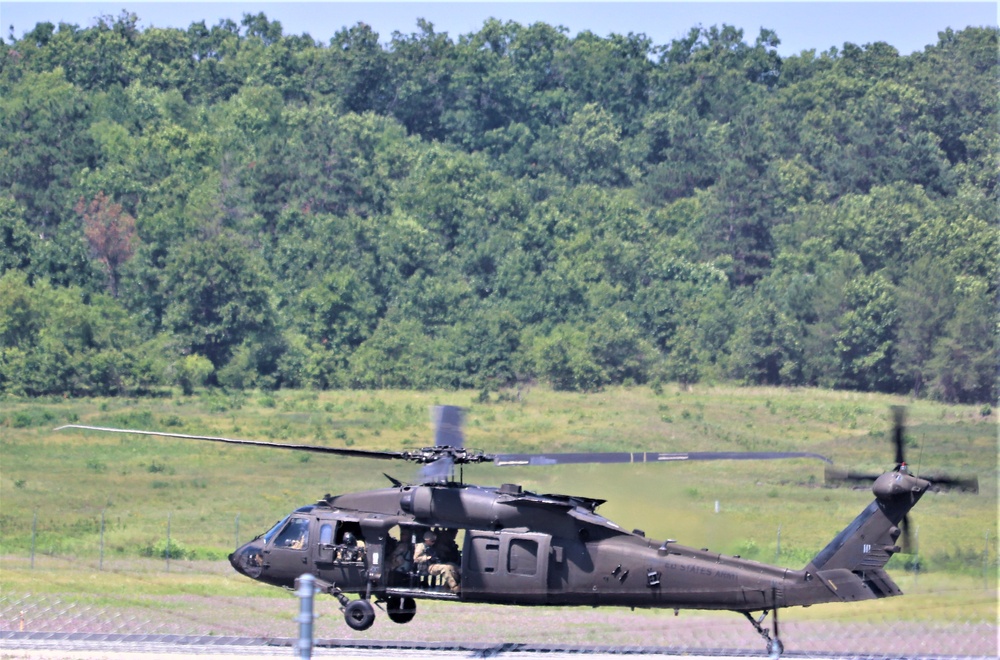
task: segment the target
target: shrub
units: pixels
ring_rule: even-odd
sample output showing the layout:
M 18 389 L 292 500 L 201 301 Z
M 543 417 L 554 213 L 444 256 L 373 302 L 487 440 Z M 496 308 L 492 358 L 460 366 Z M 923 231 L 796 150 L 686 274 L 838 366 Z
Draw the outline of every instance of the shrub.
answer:
M 206 358 L 197 354 L 192 354 L 184 357 L 174 364 L 174 382 L 181 387 L 184 395 L 192 395 L 196 386 L 204 386 L 214 371 L 212 363 Z
M 141 549 L 140 554 L 145 557 L 149 557 L 167 559 L 167 558 L 180 560 L 185 559 L 195 559 L 195 553 L 184 546 L 180 543 L 174 540 L 170 540 L 169 545 L 166 539 L 164 539 L 146 546 Z

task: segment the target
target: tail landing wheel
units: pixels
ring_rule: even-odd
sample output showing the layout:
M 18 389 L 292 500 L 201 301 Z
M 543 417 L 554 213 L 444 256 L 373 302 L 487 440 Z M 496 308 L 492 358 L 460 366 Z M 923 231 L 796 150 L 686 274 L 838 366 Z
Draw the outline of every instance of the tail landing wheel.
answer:
M 749 612 L 742 612 L 761 636 L 766 641 L 766 652 L 771 660 L 778 660 L 784 652 L 784 647 L 778 635 L 778 625 L 777 608 L 775 608 L 773 615 L 772 621 L 774 637 L 761 625 L 770 612 L 768 610 L 764 610 L 758 619 L 754 619 Z

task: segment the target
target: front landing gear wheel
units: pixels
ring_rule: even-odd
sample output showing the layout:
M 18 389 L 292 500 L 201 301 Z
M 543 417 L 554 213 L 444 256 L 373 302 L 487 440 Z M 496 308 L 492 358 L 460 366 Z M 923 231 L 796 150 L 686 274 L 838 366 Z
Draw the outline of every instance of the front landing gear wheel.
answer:
M 374 608 L 368 600 L 354 600 L 347 604 L 344 610 L 344 614 L 347 625 L 355 630 L 361 631 L 366 630 L 373 625 L 375 618 Z
M 396 597 L 389 597 L 386 602 L 386 613 L 390 620 L 398 624 L 403 624 L 407 623 L 413 619 L 416 613 L 416 604 L 414 599 L 406 597 L 402 598 Z
M 784 650 L 783 643 L 778 639 L 770 639 L 767 644 L 767 652 L 770 659 L 777 660 L 781 656 Z

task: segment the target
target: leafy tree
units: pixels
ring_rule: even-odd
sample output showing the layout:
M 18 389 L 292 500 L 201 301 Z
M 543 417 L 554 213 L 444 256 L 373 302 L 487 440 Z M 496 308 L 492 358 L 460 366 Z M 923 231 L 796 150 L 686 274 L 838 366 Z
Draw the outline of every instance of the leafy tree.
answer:
M 557 390 L 580 391 L 596 391 L 607 383 L 607 376 L 593 352 L 586 332 L 567 323 L 555 327 L 548 335 L 535 337 L 531 343 L 530 351 L 536 373 L 547 381 Z
M 95 292 L 107 290 L 107 276 L 100 264 L 91 258 L 87 243 L 80 225 L 68 222 L 63 222 L 49 232 L 40 235 L 34 244 L 29 271 L 33 277 L 46 279 L 54 286 L 77 286 L 86 291 Z
M 913 395 L 921 395 L 926 383 L 931 380 L 930 363 L 935 345 L 940 341 L 946 325 L 955 312 L 954 291 L 954 274 L 947 266 L 929 255 L 925 255 L 911 265 L 906 275 L 900 282 L 897 293 L 899 313 L 899 326 L 896 371 L 910 381 Z
M 641 184 L 644 197 L 651 204 L 666 202 L 693 195 L 696 190 L 707 188 L 716 182 L 722 167 L 725 153 L 726 128 L 716 122 L 700 118 L 684 108 L 650 112 L 644 119 L 643 137 L 647 172 Z
M 560 54 L 558 65 L 565 86 L 572 92 L 577 112 L 592 104 L 598 105 L 613 118 L 613 122 L 626 137 L 636 134 L 640 129 L 641 118 L 651 90 L 654 66 L 650 58 L 652 51 L 652 41 L 645 34 L 611 35 L 607 38 L 601 38 L 588 30 L 575 36 Z
M 995 56 L 998 44 L 998 29 L 992 28 L 970 27 L 957 32 L 950 28 L 938 33 L 938 42 L 921 52 L 916 53 L 911 57 L 913 70 L 910 77 L 916 87 L 921 90 L 927 102 L 925 111 L 930 120 L 929 125 L 939 139 L 941 147 L 950 162 L 954 164 L 966 161 L 971 155 L 966 138 L 979 130 L 984 119 L 995 118 L 997 110 L 994 96 L 990 91 L 995 85 L 999 65 Z
M 87 294 L 77 287 L 52 287 L 45 279 L 29 285 L 23 273 L 10 271 L 0 279 L 0 389 L 19 395 L 34 396 L 49 394 L 98 395 L 126 394 L 144 389 L 155 381 L 155 375 L 146 371 L 136 350 L 137 336 L 126 312 L 109 297 L 99 294 Z
M 442 358 L 437 345 L 424 331 L 417 321 L 392 317 L 385 318 L 367 341 L 351 356 L 349 368 L 349 384 L 353 387 L 365 389 L 398 388 L 414 388 L 418 389 L 444 385 Z
M 31 257 L 34 250 L 35 237 L 24 220 L 23 211 L 10 197 L 0 197 L 0 249 L 0 275 L 9 270 L 27 271 L 31 262 Z
M 630 181 L 630 169 L 624 157 L 620 128 L 616 126 L 610 115 L 595 104 L 587 104 L 573 115 L 569 122 L 560 132 L 559 143 L 565 145 L 554 165 L 573 183 L 587 183 L 610 187 L 626 186 Z
M 335 97 L 344 110 L 355 113 L 374 112 L 381 115 L 386 114 L 392 96 L 391 73 L 388 54 L 380 46 L 378 35 L 366 23 L 359 23 L 354 26 L 339 30 L 331 40 L 330 48 L 325 50 L 317 60 L 314 75 L 314 87 L 321 95 Z
M 655 353 L 653 347 L 642 335 L 638 327 L 631 323 L 624 313 L 611 311 L 603 314 L 593 323 L 588 325 L 587 332 L 588 336 L 587 340 L 595 359 L 600 366 L 606 383 L 642 384 L 646 382 Z
M 100 193 L 88 203 L 81 198 L 76 207 L 76 212 L 82 216 L 84 223 L 84 232 L 92 252 L 105 267 L 108 277 L 108 287 L 113 297 L 118 297 L 119 269 L 134 254 L 136 238 L 135 218 L 124 212 L 120 204 L 116 204 Z
M 490 389 L 511 386 L 526 377 L 522 341 L 523 325 L 509 310 L 491 306 L 485 306 L 477 309 L 472 319 L 456 323 L 451 328 L 444 331 L 443 338 L 445 344 L 453 347 L 453 368 L 460 376 L 459 386 Z
M 268 291 L 268 281 L 262 260 L 238 237 L 224 233 L 207 239 L 190 241 L 178 247 L 168 258 L 164 271 L 164 296 L 168 300 L 164 320 L 165 326 L 182 341 L 185 353 L 204 355 L 217 370 L 231 359 L 236 348 L 246 340 L 263 338 L 274 331 L 275 320 Z
M 0 124 L 5 128 L 0 133 L 0 184 L 25 210 L 25 217 L 30 226 L 41 234 L 51 233 L 74 204 L 72 187 L 75 171 L 92 164 L 93 148 L 85 128 L 88 109 L 87 97 L 66 80 L 64 69 L 57 68 L 43 73 L 28 73 L 0 99 Z
M 710 193 L 704 197 L 704 220 L 699 231 L 703 257 L 707 260 L 723 256 L 729 258 L 731 283 L 738 286 L 753 284 L 768 271 L 775 249 L 772 228 L 777 222 L 773 201 L 775 186 L 767 158 L 770 150 L 768 143 L 769 137 L 757 118 L 747 111 L 739 115 L 738 126 L 730 132 L 729 157 Z
M 932 388 L 934 395 L 946 401 L 969 402 L 996 401 L 998 393 L 997 374 L 997 365 L 1000 361 L 1000 351 L 998 347 L 995 300 L 987 294 L 987 283 L 976 278 L 961 278 L 956 288 L 957 298 L 954 315 L 947 321 L 943 335 L 935 345 L 929 368 L 933 376 Z
M 303 317 L 298 324 L 305 330 L 306 336 L 331 351 L 338 351 L 345 355 L 362 344 L 371 334 L 377 324 L 378 311 L 370 285 L 360 278 L 352 270 L 346 268 L 327 273 L 319 283 L 302 291 L 299 306 Z
M 777 303 L 766 295 L 758 294 L 749 299 L 742 308 L 729 348 L 730 353 L 729 368 L 732 375 L 748 383 L 774 385 L 794 383 L 802 367 L 801 329 L 797 321 L 781 309 Z
M 840 330 L 835 339 L 841 364 L 841 386 L 854 389 L 888 391 L 896 390 L 898 378 L 893 370 L 898 319 L 898 312 L 892 286 L 880 273 L 859 278 L 849 283 L 844 292 L 846 310 L 839 320 Z
M 442 126 L 442 117 L 451 101 L 451 83 L 456 63 L 453 54 L 455 46 L 445 33 L 435 32 L 433 24 L 423 19 L 417 19 L 418 32 L 405 35 L 397 32 L 392 35 L 389 68 L 395 94 L 389 105 L 393 116 L 412 134 L 419 135 L 427 140 L 443 140 L 447 135 Z
M 327 44 L 293 34 L 260 12 L 177 29 L 141 28 L 137 16 L 124 12 L 87 26 L 40 24 L 0 52 L 0 274 L 9 309 L 2 309 L 4 392 L 127 393 L 156 385 L 251 387 L 496 387 L 538 377 L 560 388 L 587 390 L 618 383 L 734 377 L 750 382 L 903 391 L 967 402 L 995 397 L 996 339 L 991 323 L 1000 279 L 997 169 L 996 28 L 945 30 L 935 45 L 905 57 L 883 42 L 778 57 L 779 36 L 764 27 L 753 41 L 731 25 L 699 27 L 662 46 L 642 34 L 569 36 L 565 27 L 490 20 L 471 33 L 450 37 L 425 21 L 385 43 L 364 23 L 344 28 Z

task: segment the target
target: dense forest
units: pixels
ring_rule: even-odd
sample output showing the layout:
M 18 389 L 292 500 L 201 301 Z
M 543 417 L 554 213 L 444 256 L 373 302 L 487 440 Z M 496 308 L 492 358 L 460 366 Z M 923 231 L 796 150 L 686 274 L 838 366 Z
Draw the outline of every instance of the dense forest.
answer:
M 363 23 L 341 30 L 326 44 L 284 30 L 262 14 L 181 29 L 138 28 L 138 17 L 123 12 L 85 27 L 44 23 L 3 43 L 0 65 L 0 392 L 16 395 L 134 394 L 170 388 L 475 388 L 487 393 L 534 380 L 564 390 L 593 390 L 610 385 L 718 380 L 907 393 L 950 401 L 987 402 L 997 399 L 998 173 L 998 29 L 943 30 L 937 44 L 906 57 L 883 42 L 778 57 L 778 34 L 763 29 L 751 43 L 733 26 L 691 28 L 686 37 L 661 46 L 641 34 L 569 36 L 565 28 L 488 20 L 477 33 L 451 37 L 421 20 L 411 34 L 378 35 Z

